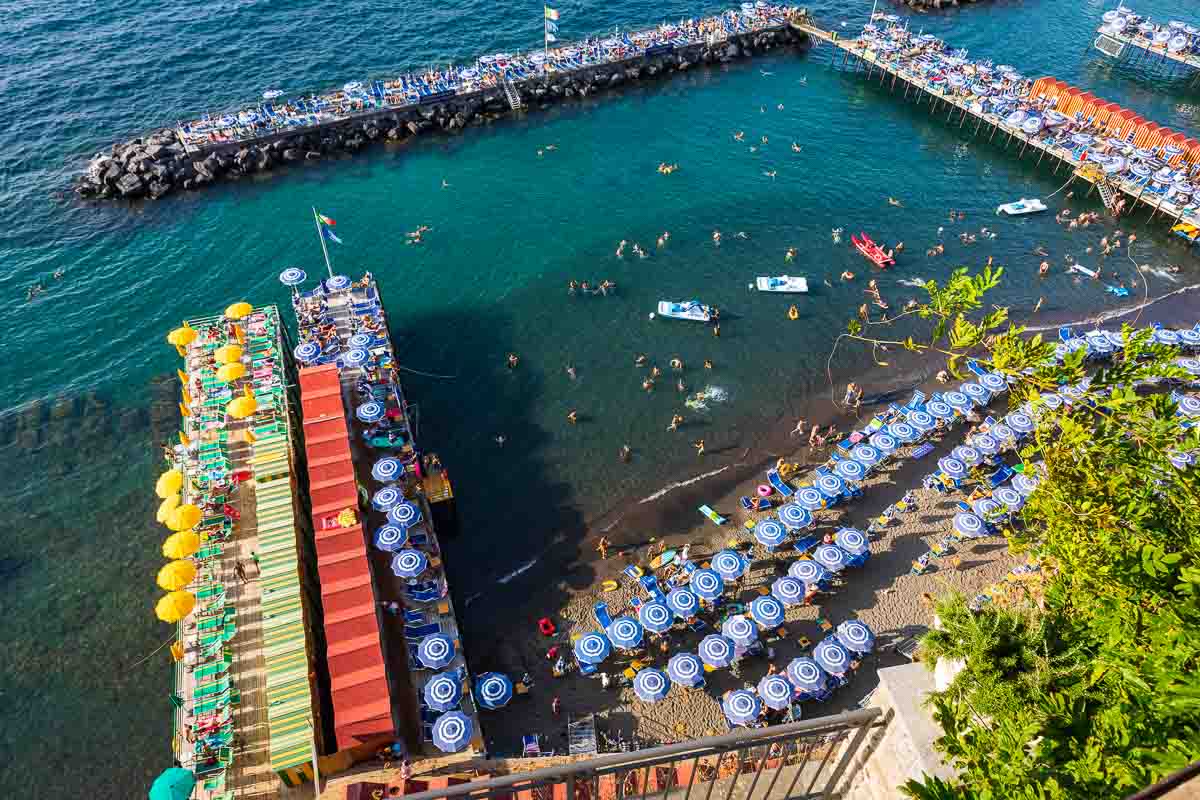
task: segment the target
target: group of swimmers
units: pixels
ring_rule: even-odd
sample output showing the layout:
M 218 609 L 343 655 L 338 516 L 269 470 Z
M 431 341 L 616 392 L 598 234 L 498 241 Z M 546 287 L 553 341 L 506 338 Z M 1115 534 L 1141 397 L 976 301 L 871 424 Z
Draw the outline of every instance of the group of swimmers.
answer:
M 595 285 L 588 281 L 577 282 L 575 279 L 570 279 L 568 285 L 568 293 L 572 295 L 579 293 L 593 295 L 599 294 L 607 296 L 610 291 L 615 291 L 617 285 L 613 281 L 606 279 Z
M 669 164 L 665 162 L 661 162 L 657 168 L 658 173 L 665 175 L 670 175 L 679 168 L 679 163 Z
M 40 281 L 27 288 L 26 302 L 31 301 L 46 291 L 47 287 Z M 65 274 L 64 268 L 59 268 L 54 271 L 52 278 L 59 281 Z
M 636 242 L 632 244 L 631 251 L 640 258 L 644 259 L 648 257 L 648 252 Z M 669 231 L 665 231 L 657 238 L 656 245 L 659 250 L 665 247 L 669 240 L 670 236 Z M 625 249 L 629 242 L 623 238 L 619 243 L 615 253 L 616 257 L 620 258 L 624 258 Z

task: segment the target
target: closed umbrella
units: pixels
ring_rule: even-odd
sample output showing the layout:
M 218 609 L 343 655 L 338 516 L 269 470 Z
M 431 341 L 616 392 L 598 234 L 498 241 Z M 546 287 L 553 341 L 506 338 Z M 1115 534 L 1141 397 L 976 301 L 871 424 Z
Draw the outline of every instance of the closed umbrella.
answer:
M 654 703 L 665 699 L 669 691 L 670 686 L 667 675 L 655 668 L 649 667 L 640 670 L 634 677 L 633 686 L 636 696 L 645 702 Z
M 666 599 L 667 604 L 678 617 L 685 619 L 691 618 L 698 612 L 700 605 L 699 597 L 691 590 L 684 588 L 676 588 L 669 592 Z
M 849 651 L 844 648 L 834 637 L 828 637 L 816 645 L 813 652 L 813 660 L 826 672 L 836 675 L 843 675 L 850 667 L 850 663 L 853 659 Z
M 860 621 L 851 619 L 843 622 L 837 627 L 835 634 L 838 642 L 850 652 L 860 654 L 867 654 L 873 649 L 875 637 L 870 628 Z
M 195 774 L 189 770 L 178 767 L 171 767 L 162 772 L 153 782 L 148 793 L 148 800 L 189 800 L 192 794 L 197 781 Z
M 748 618 L 741 614 L 736 614 L 727 618 L 722 624 L 721 634 L 739 646 L 746 647 L 752 645 L 758 636 L 758 629 Z
M 178 622 L 190 614 L 195 606 L 196 598 L 192 593 L 185 591 L 172 591 L 160 598 L 156 603 L 155 612 L 158 619 L 170 623 Z
M 779 546 L 786 538 L 787 532 L 783 525 L 777 521 L 772 519 L 764 519 L 757 524 L 754 531 L 755 539 L 761 544 L 771 549 Z
M 159 570 L 156 580 L 159 587 L 169 592 L 173 592 L 184 588 L 194 580 L 197 572 L 195 563 L 189 560 L 180 559 L 169 562 Z
M 456 649 L 453 639 L 443 634 L 433 634 L 422 639 L 417 649 L 417 659 L 425 667 L 429 669 L 441 669 L 447 666 L 455 659 Z
M 790 662 L 786 670 L 787 678 L 794 688 L 802 692 L 813 694 L 821 692 L 827 686 L 827 676 L 824 670 L 810 657 L 797 657 Z
M 803 602 L 805 595 L 805 584 L 789 575 L 775 579 L 771 586 L 771 595 L 777 599 L 786 606 L 796 605 Z
M 165 499 L 177 494 L 181 491 L 184 479 L 182 472 L 177 469 L 171 469 L 161 474 L 156 482 L 155 489 L 156 495 L 160 498 Z
M 512 699 L 514 687 L 511 680 L 504 674 L 495 672 L 488 672 L 479 677 L 475 685 L 475 694 L 480 706 L 489 710 L 496 710 L 506 705 Z
M 836 475 L 830 474 L 819 475 L 815 483 L 817 489 L 826 497 L 831 499 L 835 499 L 840 497 L 847 492 L 847 486 L 843 479 Z
M 673 627 L 674 619 L 671 609 L 665 603 L 657 602 L 646 602 L 638 609 L 638 617 L 644 629 L 657 634 L 665 633 Z
M 983 456 L 976 448 L 965 445 L 956 447 L 952 452 L 951 456 L 969 467 L 979 465 L 983 460 Z
M 699 569 L 692 573 L 689 585 L 692 591 L 701 598 L 709 601 L 714 600 L 721 595 L 724 590 L 724 579 L 713 569 Z
M 471 718 L 459 711 L 448 711 L 437 718 L 433 725 L 432 734 L 433 742 L 442 752 L 452 753 L 461 751 L 467 747 L 474 733 L 474 724 Z
M 954 531 L 965 538 L 980 538 L 988 535 L 984 521 L 974 513 L 964 512 L 960 512 L 954 516 L 952 526 Z
M 756 597 L 750 604 L 750 613 L 755 622 L 765 628 L 772 628 L 777 627 L 783 623 L 785 615 L 785 610 L 782 604 L 771 595 Z
M 621 616 L 612 621 L 606 630 L 609 640 L 614 646 L 626 650 L 636 648 L 641 644 L 643 637 L 643 629 L 640 623 L 631 617 Z
M 355 411 L 355 415 L 358 420 L 368 424 L 380 421 L 386 416 L 386 408 L 383 404 L 376 401 L 369 401 L 358 406 Z
M 733 550 L 726 549 L 718 552 L 711 558 L 711 566 L 724 580 L 735 580 L 743 574 L 747 567 L 746 561 L 740 554 Z
M 575 642 L 574 653 L 576 657 L 580 662 L 593 665 L 601 663 L 609 656 L 611 649 L 609 640 L 599 633 L 593 632 L 584 635 Z
M 387 512 L 404 501 L 404 496 L 401 490 L 395 487 L 388 486 L 378 491 L 372 496 L 371 502 L 372 508 L 378 511 Z
M 817 547 L 813 553 L 813 558 L 824 567 L 831 572 L 839 572 L 848 565 L 849 559 L 847 552 L 833 545 L 823 544 Z
M 847 552 L 853 555 L 860 555 L 869 552 L 869 544 L 866 535 L 861 531 L 855 528 L 846 527 L 839 530 L 835 533 L 834 538 L 836 545 Z
M 412 549 L 404 549 L 395 553 L 391 562 L 391 569 L 394 575 L 401 578 L 415 578 L 424 572 L 428 567 L 428 558 L 424 552 Z
M 800 559 L 792 563 L 788 570 L 790 576 L 802 582 L 807 586 L 819 586 L 830 578 L 830 573 L 820 564 L 810 559 Z
M 837 474 L 848 481 L 855 482 L 861 481 L 865 477 L 866 469 L 861 462 L 853 459 L 837 461 L 833 469 Z
M 693 653 L 678 653 L 669 659 L 667 667 L 667 673 L 672 682 L 688 688 L 698 686 L 704 682 L 703 671 L 703 662 Z
M 714 668 L 723 668 L 729 666 L 734 660 L 736 656 L 736 648 L 732 641 L 719 634 L 710 634 L 701 640 L 698 650 L 698 655 L 703 663 Z
M 824 508 L 826 502 L 823 496 L 816 488 L 810 487 L 804 487 L 797 490 L 795 496 L 795 500 L 796 504 L 808 511 L 815 511 Z
M 410 527 L 419 523 L 422 519 L 422 514 L 419 508 L 413 503 L 406 500 L 396 505 L 388 510 L 387 514 L 389 522 L 404 527 Z
M 762 710 L 762 705 L 756 694 L 744 689 L 738 689 L 727 694 L 722 705 L 726 718 L 731 724 L 747 726 L 756 721 Z
M 967 472 L 967 468 L 965 464 L 956 458 L 950 457 L 944 457 L 938 461 L 938 467 L 942 473 L 953 480 L 957 480 L 966 476 Z
M 764 705 L 774 710 L 784 710 L 792 704 L 794 689 L 790 682 L 783 676 L 778 674 L 770 674 L 763 677 L 757 685 L 757 692 Z
M 372 477 L 376 480 L 383 483 L 397 480 L 403 475 L 404 469 L 402 462 L 398 459 L 393 457 L 385 457 L 375 462 L 372 468 Z
M 449 675 L 443 673 L 434 676 L 427 681 L 424 687 L 423 694 L 426 704 L 435 711 L 448 711 L 458 706 L 461 701 L 462 693 L 460 681 Z
M 189 557 L 199 550 L 200 543 L 200 536 L 193 531 L 187 530 L 174 533 L 165 540 L 162 547 L 162 554 L 166 557 L 172 559 L 181 559 Z

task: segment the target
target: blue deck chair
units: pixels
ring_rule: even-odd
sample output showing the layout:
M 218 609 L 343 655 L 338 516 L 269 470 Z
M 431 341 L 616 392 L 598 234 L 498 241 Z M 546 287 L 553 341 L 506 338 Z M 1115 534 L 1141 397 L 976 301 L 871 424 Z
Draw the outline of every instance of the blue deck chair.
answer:
M 983 368 L 973 359 L 968 359 L 966 363 L 967 366 L 970 371 L 977 376 L 981 377 L 989 373 Z
M 767 473 L 768 483 L 783 497 L 790 497 L 796 492 L 787 482 L 782 479 L 777 470 L 772 470 Z
M 441 625 L 437 623 L 431 623 L 426 625 L 416 626 L 405 625 L 405 636 L 408 641 L 419 641 L 431 635 L 441 632 Z
M 793 542 L 793 546 L 798 552 L 805 553 L 821 543 L 823 537 L 818 534 L 814 534 L 799 539 Z
M 594 605 L 594 616 L 601 628 L 606 630 L 612 623 L 612 619 L 606 602 L 600 601 Z
M 666 602 L 666 597 L 655 578 L 651 576 L 641 576 L 640 583 L 650 596 L 654 600 L 658 602 Z
M 998 487 L 1006 482 L 1015 474 L 1014 470 L 1006 464 L 1002 464 L 988 479 L 989 483 L 992 488 Z

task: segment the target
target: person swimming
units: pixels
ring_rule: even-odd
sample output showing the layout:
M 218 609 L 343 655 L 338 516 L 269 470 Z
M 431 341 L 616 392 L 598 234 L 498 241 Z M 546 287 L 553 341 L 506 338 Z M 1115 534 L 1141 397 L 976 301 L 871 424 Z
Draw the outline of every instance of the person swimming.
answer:
M 518 366 L 519 362 L 519 357 L 514 353 L 510 352 L 507 356 L 507 365 L 510 369 L 514 369 Z
M 796 153 L 802 152 L 803 147 L 794 141 L 791 144 L 791 150 Z
M 687 393 L 687 386 L 681 378 L 677 380 L 677 390 L 681 393 Z
M 742 142 L 744 139 L 744 131 L 738 131 L 734 133 L 733 137 L 735 141 Z
M 888 197 L 887 201 L 889 205 L 897 207 L 903 207 L 903 203 L 899 200 L 893 197 Z
M 661 376 L 662 372 L 660 368 L 656 366 L 652 366 L 650 374 L 652 378 L 657 378 Z
M 773 179 L 777 176 L 777 170 L 771 170 L 769 171 L 763 171 L 763 175 Z
M 744 231 L 739 231 L 735 234 L 736 238 L 746 240 L 750 238 L 748 234 Z
M 706 369 L 711 370 L 714 368 L 712 360 L 705 359 L 703 363 L 703 368 Z
M 762 145 L 768 144 L 768 138 L 766 135 L 762 135 L 760 139 Z
M 576 424 L 578 420 L 577 410 L 572 409 L 567 415 L 567 420 L 572 424 Z
M 642 385 L 643 389 L 647 392 L 651 392 L 654 387 L 654 380 L 650 378 L 643 379 Z
M 571 279 L 568 284 L 568 293 L 574 295 L 578 288 L 578 283 L 573 279 Z
M 577 373 L 575 367 L 568 364 L 565 369 L 567 374 L 571 380 L 577 380 Z
M 848 270 L 841 272 L 841 280 L 846 281 L 851 281 L 855 279 L 855 274 Z
M 667 430 L 671 432 L 677 431 L 680 425 L 684 420 L 683 416 L 678 414 L 674 414 L 668 427 Z
M 615 253 L 616 257 L 623 258 L 624 250 L 628 241 L 622 239 L 619 243 L 618 247 Z
M 638 354 L 635 358 L 635 366 L 640 367 L 645 365 L 647 361 L 647 356 L 644 354 Z
M 789 247 L 785 254 L 785 262 L 789 262 L 793 261 L 796 255 L 797 251 L 795 247 Z
M 670 365 L 673 369 L 678 370 L 682 370 L 684 367 L 682 360 L 678 357 L 673 357 L 670 361 Z
M 718 230 L 714 230 L 712 234 L 712 238 L 714 245 L 719 246 L 721 241 L 721 232 Z

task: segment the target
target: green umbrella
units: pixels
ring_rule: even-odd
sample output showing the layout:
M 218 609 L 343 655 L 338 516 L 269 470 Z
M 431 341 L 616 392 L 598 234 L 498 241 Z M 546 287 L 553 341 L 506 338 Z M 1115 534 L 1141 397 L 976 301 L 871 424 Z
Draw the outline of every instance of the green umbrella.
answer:
M 156 778 L 149 791 L 148 796 L 149 800 L 188 800 L 191 796 L 196 783 L 196 778 L 193 772 L 179 767 L 173 767 L 166 770 Z

